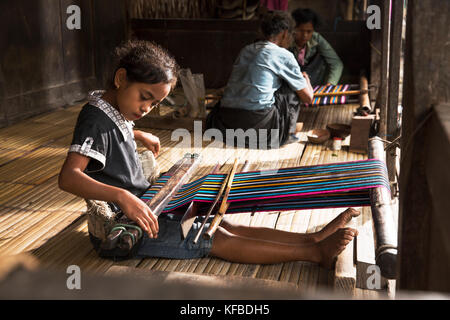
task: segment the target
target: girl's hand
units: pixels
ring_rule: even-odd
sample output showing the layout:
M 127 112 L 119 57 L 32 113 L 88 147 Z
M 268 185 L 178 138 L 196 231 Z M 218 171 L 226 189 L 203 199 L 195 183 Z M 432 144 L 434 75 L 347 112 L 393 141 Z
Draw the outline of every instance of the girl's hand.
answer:
M 155 156 L 155 157 L 159 154 L 160 148 L 160 141 L 158 137 L 151 134 L 147 132 L 141 131 L 135 131 L 135 138 L 141 142 L 148 150 L 152 151 Z
M 144 231 L 148 233 L 149 238 L 157 238 L 157 236 L 159 229 L 157 218 L 150 209 L 144 202 L 134 195 L 127 190 L 123 190 L 121 195 L 117 202 L 124 214 L 130 219 L 136 222 Z

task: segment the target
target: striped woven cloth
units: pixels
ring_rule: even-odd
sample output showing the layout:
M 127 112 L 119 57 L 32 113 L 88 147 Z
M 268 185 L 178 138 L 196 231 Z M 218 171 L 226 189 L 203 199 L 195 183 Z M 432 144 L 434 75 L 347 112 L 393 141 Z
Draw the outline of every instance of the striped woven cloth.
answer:
M 240 173 L 235 174 L 228 199 L 230 205 L 227 213 L 234 213 L 254 211 L 276 211 L 357 206 L 370 206 L 369 189 L 379 187 L 384 187 L 390 190 L 386 167 L 383 162 L 375 159 L 364 160 L 303 167 L 298 167 Z M 179 191 L 169 203 L 163 212 L 183 212 L 192 200 L 200 203 L 199 215 L 207 211 L 209 205 L 213 202 L 222 183 L 226 176 L 225 174 L 210 174 L 182 186 Z M 163 174 L 140 199 L 148 202 L 161 188 L 170 177 Z
M 336 96 L 314 97 L 313 99 L 312 106 L 333 105 L 351 103 L 356 102 L 359 100 L 345 95 Z M 340 93 L 352 90 L 358 90 L 359 86 L 355 84 L 341 84 L 339 85 L 329 85 L 317 86 L 313 88 L 314 94 L 321 93 Z

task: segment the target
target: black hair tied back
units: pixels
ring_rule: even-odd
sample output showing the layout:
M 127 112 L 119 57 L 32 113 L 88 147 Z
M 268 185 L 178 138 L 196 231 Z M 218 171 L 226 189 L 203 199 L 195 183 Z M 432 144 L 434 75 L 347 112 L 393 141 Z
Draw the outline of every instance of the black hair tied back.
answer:
M 138 82 L 150 84 L 162 83 L 170 83 L 174 87 L 176 83 L 178 75 L 178 66 L 175 60 L 166 50 L 152 42 L 141 40 L 129 40 L 116 48 L 115 53 L 116 67 L 114 71 L 114 75 L 118 69 L 123 68 L 127 71 L 127 80 L 131 82 Z

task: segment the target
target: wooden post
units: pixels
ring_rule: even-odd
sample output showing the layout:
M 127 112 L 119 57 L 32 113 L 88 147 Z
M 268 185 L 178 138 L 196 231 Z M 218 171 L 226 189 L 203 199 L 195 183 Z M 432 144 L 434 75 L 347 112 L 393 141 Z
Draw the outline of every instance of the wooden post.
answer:
M 360 107 L 369 113 L 370 111 L 371 113 L 372 107 L 370 101 L 368 87 L 368 82 L 367 77 L 364 75 L 360 77 L 360 92 L 361 92 L 359 97 L 360 103 Z
M 386 0 L 382 2 L 383 6 L 381 11 L 382 17 L 382 47 L 381 68 L 380 83 L 378 107 L 380 109 L 380 113 L 379 134 L 381 138 L 386 139 L 387 129 L 387 103 L 388 81 L 389 52 L 390 20 L 390 14 L 391 0 Z
M 354 1 L 355 0 L 347 0 L 346 16 L 346 20 L 353 20 Z
M 388 102 L 387 107 L 386 140 L 393 141 L 397 136 L 398 111 L 399 99 L 400 62 L 401 54 L 402 31 L 403 19 L 403 0 L 394 0 L 392 8 L 392 28 L 390 45 L 389 68 Z M 393 147 L 387 151 L 386 158 L 386 163 L 389 175 L 390 182 L 394 182 L 396 179 L 396 158 L 397 148 Z
M 448 172 L 448 144 L 430 150 L 432 140 L 427 132 L 434 128 L 432 120 L 437 111 L 435 107 L 440 103 L 448 103 L 450 98 L 450 79 L 448 75 L 450 68 L 450 58 L 445 44 L 450 43 L 450 35 L 448 31 L 448 23 L 450 8 L 450 1 L 428 0 L 408 0 L 405 50 L 402 129 L 399 216 L 399 239 L 398 288 L 404 290 L 430 290 L 450 292 L 449 269 L 449 253 L 445 250 L 439 234 L 448 234 L 448 220 L 439 219 L 440 210 L 433 198 L 442 199 L 448 198 L 448 184 L 442 185 L 436 194 L 430 187 L 434 179 L 441 179 L 437 172 L 432 180 L 427 178 L 427 172 L 435 163 L 427 162 L 427 159 L 439 159 L 443 165 L 441 176 Z M 446 271 L 437 272 L 439 268 Z
M 371 48 L 370 53 L 370 74 L 369 83 L 376 85 L 371 95 L 371 100 L 377 100 L 375 104 L 376 108 L 379 108 L 379 98 L 381 70 L 382 48 L 382 29 L 374 29 L 370 31 L 370 44 Z M 372 0 L 370 5 L 376 5 L 381 8 L 382 5 L 381 0 Z

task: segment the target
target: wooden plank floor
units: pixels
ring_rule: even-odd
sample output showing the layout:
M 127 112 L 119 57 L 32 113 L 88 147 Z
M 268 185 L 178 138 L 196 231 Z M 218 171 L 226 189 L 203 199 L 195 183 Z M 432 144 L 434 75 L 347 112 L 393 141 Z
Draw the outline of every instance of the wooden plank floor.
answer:
M 0 254 L 32 253 L 45 266 L 64 268 L 75 263 L 84 271 L 104 273 L 113 265 L 121 265 L 153 270 L 176 271 L 215 275 L 231 275 L 274 280 L 294 284 L 312 291 L 329 285 L 332 272 L 308 262 L 293 262 L 270 265 L 238 264 L 212 258 L 185 260 L 151 258 L 140 260 L 136 259 L 116 263 L 97 257 L 88 238 L 84 200 L 58 189 L 57 177 L 71 141 L 73 127 L 82 105 L 78 105 L 33 118 L 7 128 L 0 129 Z M 157 160 L 163 172 L 169 168 L 187 152 L 201 153 L 203 158 L 201 166 L 193 179 L 208 173 L 217 162 L 229 159 L 223 170 L 229 170 L 235 156 L 239 156 L 242 164 L 246 159 L 250 161 L 250 169 L 264 169 L 365 159 L 365 155 L 348 152 L 348 147 L 336 153 L 330 150 L 330 142 L 325 145 L 314 145 L 307 142 L 306 131 L 315 128 L 325 128 L 327 123 L 337 122 L 349 124 L 356 105 L 309 108 L 301 112 L 299 121 L 304 123 L 300 142 L 288 145 L 276 150 L 220 149 L 208 146 L 209 142 L 203 142 L 202 148 L 186 145 L 172 139 L 172 131 L 145 129 L 160 137 L 162 148 Z M 344 209 L 325 209 L 281 212 L 231 214 L 227 219 L 239 223 L 252 226 L 262 226 L 295 232 L 315 232 L 323 227 Z M 358 242 L 358 248 L 362 248 L 358 255 L 366 263 L 373 263 L 373 246 L 370 209 L 365 208 L 357 221 L 363 243 Z M 373 298 L 385 293 L 361 288 L 355 292 L 355 296 L 361 298 Z M 344 146 L 350 142 L 346 139 Z

